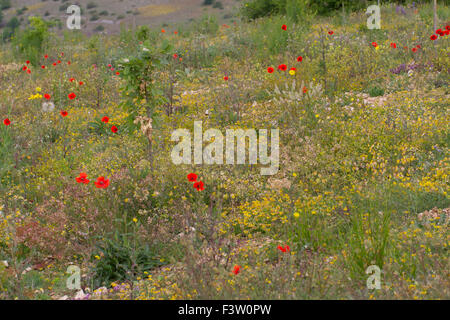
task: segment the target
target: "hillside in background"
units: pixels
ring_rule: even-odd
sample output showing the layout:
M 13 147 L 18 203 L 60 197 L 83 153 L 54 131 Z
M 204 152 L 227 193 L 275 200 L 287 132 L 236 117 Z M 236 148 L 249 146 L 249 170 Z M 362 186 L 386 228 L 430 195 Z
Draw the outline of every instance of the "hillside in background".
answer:
M 118 32 L 121 25 L 135 26 L 144 25 L 154 27 L 186 22 L 206 14 L 216 16 L 219 20 L 228 21 L 233 18 L 233 14 L 239 5 L 239 0 L 124 0 L 51 0 L 12 0 L 8 9 L 3 10 L 3 26 L 14 17 L 18 18 L 21 23 L 26 22 L 28 16 L 40 16 L 47 20 L 59 20 L 64 29 L 68 15 L 66 11 L 67 7 L 73 4 L 79 5 L 82 10 L 82 28 L 84 33 L 89 34 L 100 32 L 108 34 Z

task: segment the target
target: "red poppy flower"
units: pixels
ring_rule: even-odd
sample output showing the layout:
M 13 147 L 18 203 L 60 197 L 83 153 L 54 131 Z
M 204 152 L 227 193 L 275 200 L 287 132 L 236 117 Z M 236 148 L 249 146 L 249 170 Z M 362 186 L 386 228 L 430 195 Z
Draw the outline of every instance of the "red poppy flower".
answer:
M 31 74 L 31 70 L 29 68 L 27 71 L 28 74 Z
M 295 71 L 298 70 L 294 67 L 293 67 L 289 70 L 292 71 L 290 70 Z
M 236 275 L 240 273 L 241 266 L 237 265 L 235 265 L 232 272 Z
M 437 31 L 436 29 L 436 34 L 439 34 L 440 36 L 444 36 L 444 33 L 442 29 L 438 29 Z
M 299 56 L 297 59 L 298 62 L 302 62 L 303 58 L 302 56 Z
M 434 34 L 430 36 L 430 39 L 434 41 L 435 40 L 437 39 L 437 36 Z
M 48 57 L 47 53 L 44 57 L 44 59 L 47 59 Z
M 87 184 L 91 181 L 87 179 L 87 174 L 85 173 L 80 173 L 79 177 L 76 178 L 77 183 L 80 183 Z
M 412 50 L 414 53 L 417 52 L 417 48 L 412 48 Z
M 68 114 L 68 112 L 64 110 L 60 112 L 60 113 L 62 117 L 66 117 Z
M 178 58 L 178 56 L 175 52 L 175 54 L 173 54 L 173 58 L 176 59 Z
M 45 69 L 45 65 L 42 65 L 41 68 L 44 69 Z
M 30 61 L 28 60 L 27 59 L 26 64 L 30 64 Z
M 372 42 L 372 46 L 376 48 L 378 46 L 377 42 Z
M 75 81 L 75 78 L 70 78 L 69 81 L 71 82 Z
M 111 128 L 111 130 L 113 133 L 117 133 L 118 132 L 118 128 L 117 127 L 113 125 Z
M 281 29 L 282 27 L 282 30 L 286 31 L 287 30 L 287 26 L 286 25 L 282 25 Z
M 187 175 L 187 178 L 189 182 L 196 182 L 197 180 L 197 175 L 195 173 L 191 173 Z
M 70 65 L 71 65 L 71 61 L 68 61 L 67 64 Z
M 229 77 L 228 76 L 224 76 L 223 80 L 224 79 L 226 81 L 230 80 L 229 79 Z
M 61 62 L 61 60 L 58 60 L 57 63 L 60 64 Z
M 303 93 L 306 94 L 308 90 L 305 86 L 303 89 Z
M 196 190 L 197 188 L 197 191 L 201 191 L 204 190 L 204 183 L 201 181 L 197 182 L 195 182 L 193 186 Z
M 83 85 L 84 83 L 85 82 L 81 81 L 80 80 L 79 85 Z
M 267 69 L 268 73 L 273 73 L 274 72 L 274 68 L 272 67 L 268 67 Z
M 8 118 L 5 118 L 3 121 L 3 122 L 5 126 L 9 126 L 11 122 L 10 121 Z
M 447 31 L 450 31 L 450 25 L 447 25 L 446 28 Z
M 421 45 L 419 45 L 415 46 L 419 49 L 421 49 Z
M 290 252 L 290 247 L 287 245 L 283 247 L 279 245 L 278 246 L 277 248 L 281 251 L 285 253 L 286 252 Z
M 120 75 L 120 72 L 116 72 L 116 75 Z
M 278 69 L 284 71 L 288 70 L 287 69 L 287 66 L 284 64 L 282 64 L 278 66 Z
M 331 30 L 329 31 L 328 32 L 329 35 L 333 35 L 334 33 L 335 32 Z
M 28 69 L 28 67 L 27 66 L 23 66 L 22 70 L 24 71 Z
M 48 100 L 52 97 L 48 94 L 44 94 L 44 98 Z
M 71 101 L 72 100 L 76 98 L 76 94 L 72 92 L 72 93 L 69 94 L 68 97 Z
M 397 48 L 397 47 L 396 43 L 392 43 L 390 44 L 391 48 Z
M 56 66 L 58 64 L 55 62 L 54 61 L 53 66 Z
M 163 29 L 160 31 L 163 33 L 167 32 Z
M 106 116 L 104 116 L 101 120 L 102 122 L 107 123 L 109 122 L 109 118 Z
M 101 188 L 106 189 L 109 185 L 109 179 L 106 179 L 102 176 L 101 176 L 96 179 L 98 180 L 94 182 L 94 183 L 97 188 Z
M 174 34 L 177 35 L 178 33 L 178 31 L 174 31 Z
M 450 30 L 446 30 L 445 33 L 445 35 L 449 35 L 450 34 Z

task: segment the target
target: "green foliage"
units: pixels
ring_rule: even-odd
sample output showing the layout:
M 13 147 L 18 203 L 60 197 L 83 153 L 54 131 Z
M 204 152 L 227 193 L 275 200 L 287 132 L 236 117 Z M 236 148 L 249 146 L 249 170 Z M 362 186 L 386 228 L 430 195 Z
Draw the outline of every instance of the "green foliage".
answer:
M 219 24 L 218 26 L 217 18 L 214 16 L 204 15 L 201 19 L 196 26 L 198 32 L 202 34 L 204 34 L 215 35 L 219 29 Z
M 251 34 L 251 42 L 262 54 L 266 54 L 268 50 L 272 54 L 277 54 L 286 51 L 288 41 L 290 34 L 282 30 L 281 25 L 286 21 L 282 17 L 276 16 L 259 21 L 257 25 L 257 31 Z
M 94 278 L 93 280 L 96 287 L 103 285 L 109 285 L 115 281 L 128 281 L 133 280 L 138 276 L 142 276 L 145 271 L 149 271 L 163 264 L 155 251 L 155 248 L 147 244 L 138 244 L 128 240 L 128 235 L 124 234 L 116 234 L 113 239 L 109 239 L 100 244 L 98 257 L 102 257 L 97 262 L 93 270 Z
M 150 33 L 150 29 L 148 26 L 144 25 L 139 27 L 138 28 L 136 32 L 136 36 L 137 40 L 142 41 L 142 42 L 149 39 Z
M 96 6 L 98 5 L 94 2 L 92 1 L 88 3 L 86 7 L 88 8 L 86 9 L 90 9 L 98 7 Z
M 296 22 L 308 20 L 313 15 L 313 11 L 311 9 L 310 0 L 253 0 L 255 1 L 248 2 L 243 5 L 241 9 L 241 15 L 248 20 L 253 20 L 261 17 L 275 15 L 279 14 L 284 15 L 293 21 Z
M 253 20 L 261 17 L 268 16 L 281 13 L 284 8 L 283 3 L 286 1 L 282 0 L 254 0 L 246 3 L 241 7 L 241 13 L 243 17 L 249 20 Z
M 163 93 L 154 83 L 156 71 L 168 62 L 165 58 L 172 49 L 171 45 L 165 40 L 159 48 L 152 45 L 149 41 L 145 41 L 136 54 L 129 58 L 121 61 L 121 68 L 120 77 L 126 81 L 121 89 L 124 100 L 121 105 L 129 114 L 129 128 L 133 127 L 132 123 L 138 114 L 145 114 L 152 119 L 155 106 L 162 104 L 164 101 Z
M 17 9 L 16 13 L 18 16 L 23 14 L 24 12 L 28 10 L 29 9 L 25 6 L 24 5 L 21 9 Z
M 286 0 L 285 13 L 288 18 L 295 22 L 305 22 L 305 19 L 307 19 L 311 18 L 312 14 L 311 10 L 309 8 L 309 0 Z
M 222 9 L 224 8 L 222 2 L 218 1 L 216 1 L 213 5 L 212 7 L 215 8 Z
M 349 268 L 355 276 L 356 274 L 363 275 L 366 268 L 371 265 L 376 265 L 382 268 L 385 262 L 386 251 L 389 241 L 390 219 L 390 215 L 385 213 L 379 212 L 380 213 L 364 214 L 355 214 L 352 220 L 352 229 L 349 244 L 351 251 L 351 256 L 349 260 L 350 264 Z
M 111 130 L 111 126 L 103 122 L 102 122 L 100 118 L 99 118 L 94 121 L 88 123 L 88 130 L 89 132 L 100 136 L 103 135 L 112 136 L 113 134 Z
M 13 147 L 13 141 L 10 133 L 11 129 L 10 127 L 4 126 L 3 123 L 0 127 L 0 186 L 4 186 L 6 185 L 5 181 L 10 173 L 10 171 L 13 167 L 14 162 L 13 155 L 11 151 Z
M 0 10 L 5 10 L 10 8 L 11 6 L 11 1 L 9 0 L 0 0 Z
M 32 64 L 37 65 L 39 61 L 39 57 L 41 56 L 41 51 L 45 43 L 49 37 L 48 28 L 50 24 L 39 17 L 30 17 L 29 20 L 30 25 L 25 30 L 16 32 L 13 43 L 17 53 L 31 61 Z
M 368 92 L 371 97 L 383 96 L 385 91 L 384 90 L 384 89 L 379 86 L 374 85 L 374 86 L 369 87 Z

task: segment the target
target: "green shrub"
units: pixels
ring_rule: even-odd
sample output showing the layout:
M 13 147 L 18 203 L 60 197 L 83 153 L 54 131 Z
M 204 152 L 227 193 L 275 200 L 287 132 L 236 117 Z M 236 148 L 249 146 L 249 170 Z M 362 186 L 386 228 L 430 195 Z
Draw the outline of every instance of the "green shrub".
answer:
M 39 17 L 30 17 L 29 19 L 30 25 L 25 30 L 16 32 L 14 39 L 14 47 L 17 53 L 30 60 L 32 64 L 37 64 L 41 55 L 42 49 L 49 36 L 48 28 L 50 24 Z
M 145 26 L 141 26 L 137 28 L 136 34 L 137 40 L 142 41 L 142 42 L 149 39 L 150 32 L 150 28 L 149 27 L 144 25 Z
M 371 97 L 383 96 L 385 92 L 383 88 L 380 87 L 375 85 L 376 86 L 373 86 L 369 87 L 368 92 Z
M 16 13 L 17 15 L 21 15 L 26 11 L 29 9 L 25 6 L 24 5 L 21 9 L 17 9 Z
M 148 245 L 137 245 L 127 239 L 126 235 L 116 235 L 113 239 L 109 239 L 98 246 L 99 252 L 97 256 L 98 261 L 93 269 L 93 281 L 96 287 L 104 285 L 109 285 L 115 281 L 127 281 L 135 279 L 138 276 L 142 276 L 145 271 L 151 270 L 162 265 L 160 258 L 155 251 L 155 248 Z
M 94 31 L 98 31 L 99 32 L 104 31 L 105 27 L 102 25 L 98 25 L 94 30 Z
M 219 26 L 216 17 L 207 15 L 204 15 L 200 20 L 195 26 L 196 31 L 197 31 L 202 34 L 206 34 L 215 35 L 219 29 Z
M 86 7 L 88 9 L 96 8 L 97 6 L 98 5 L 94 2 L 89 2 Z
M 241 15 L 245 18 L 249 20 L 253 20 L 261 17 L 268 16 L 281 13 L 283 7 L 282 3 L 285 0 L 252 0 L 254 1 L 246 2 L 241 8 Z
M 10 8 L 11 7 L 11 3 L 10 0 L 0 0 L 0 10 L 5 10 Z
M 219 1 L 218 1 L 214 3 L 212 7 L 215 8 L 222 9 L 224 8 L 222 3 Z

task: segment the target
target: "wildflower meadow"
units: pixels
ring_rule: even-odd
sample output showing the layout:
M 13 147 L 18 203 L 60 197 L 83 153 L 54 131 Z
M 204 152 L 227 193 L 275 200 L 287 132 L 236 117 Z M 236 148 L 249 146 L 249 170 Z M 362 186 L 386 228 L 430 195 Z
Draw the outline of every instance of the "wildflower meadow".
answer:
M 0 265 L 0 300 L 446 300 L 450 298 L 449 249 L 450 197 L 449 193 L 450 91 L 450 9 L 448 1 L 315 1 L 299 0 L 129 1 L 16 1 L 0 0 Z

